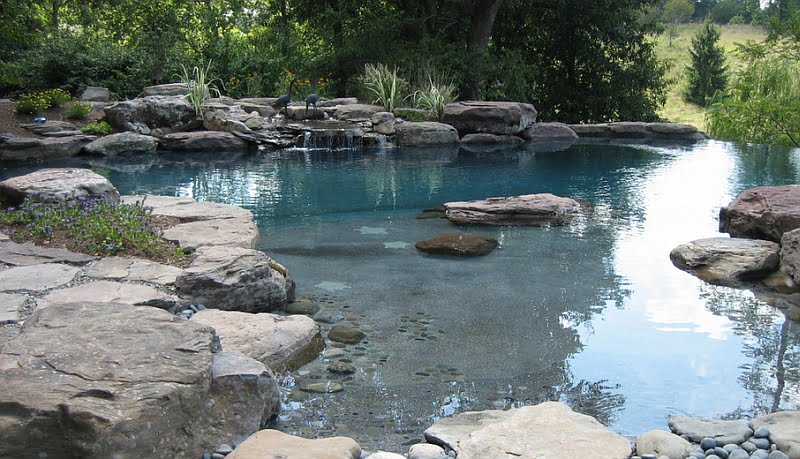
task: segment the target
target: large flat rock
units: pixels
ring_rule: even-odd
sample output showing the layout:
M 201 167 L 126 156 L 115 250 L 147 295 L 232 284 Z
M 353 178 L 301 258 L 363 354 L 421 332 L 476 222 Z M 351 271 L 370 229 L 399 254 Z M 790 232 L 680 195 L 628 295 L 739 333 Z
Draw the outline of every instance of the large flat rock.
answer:
M 742 282 L 757 280 L 765 277 L 778 269 L 779 265 L 779 245 L 771 241 L 718 237 L 696 240 L 676 247 L 670 253 L 670 259 L 675 266 L 692 274 L 712 284 L 733 286 Z
M 283 316 L 266 313 L 253 314 L 241 312 L 205 309 L 193 315 L 191 320 L 214 328 L 219 336 L 223 349 L 239 352 L 261 362 L 274 371 L 294 370 L 315 359 L 324 346 L 319 327 L 311 318 L 301 315 Z
M 72 252 L 65 249 L 41 247 L 31 243 L 20 244 L 9 241 L 0 241 L 0 262 L 12 266 L 28 266 L 37 265 L 45 263 L 61 263 L 73 265 L 83 265 L 97 259 L 97 257 Z
M 740 444 L 753 435 L 753 431 L 743 423 L 735 420 L 719 420 L 677 415 L 671 415 L 668 420 L 668 425 L 673 432 L 678 435 L 686 435 L 691 442 L 699 443 L 705 438 L 712 438 L 716 440 L 717 444 L 722 445 L 730 443 Z
M 459 143 L 459 134 L 455 128 L 447 124 L 435 122 L 408 122 L 395 125 L 395 131 L 398 145 L 409 147 L 425 146 L 452 145 Z
M 753 429 L 757 429 L 761 427 L 768 427 L 770 432 L 770 440 L 778 446 L 779 450 L 787 454 L 790 459 L 800 459 L 800 410 L 778 412 L 756 418 L 751 421 L 750 425 Z
M 69 200 L 83 198 L 102 198 L 111 202 L 119 202 L 119 194 L 108 179 L 88 169 L 72 168 L 48 168 L 20 176 L 10 178 L 0 183 L 0 201 L 10 205 L 18 205 L 31 196 L 54 200 Z
M 427 253 L 460 256 L 480 256 L 488 254 L 498 246 L 498 241 L 492 238 L 478 235 L 445 233 L 438 235 L 430 239 L 416 242 L 415 247 L 419 250 Z
M 245 140 L 237 136 L 230 132 L 214 131 L 194 131 L 192 132 L 178 132 L 169 134 L 163 137 L 160 142 L 160 147 L 165 150 L 172 151 L 202 152 L 215 151 L 240 151 L 249 149 L 249 143 Z
M 212 246 L 201 248 L 197 250 L 190 266 L 183 271 L 176 280 L 175 286 L 181 296 L 195 303 L 201 303 L 210 308 L 251 312 L 267 312 L 284 307 L 287 301 L 287 285 L 285 269 L 260 251 L 235 247 Z
M 476 101 L 464 101 L 448 104 L 445 108 L 443 116 L 443 122 L 456 128 L 461 136 L 472 133 L 511 134 L 518 134 L 536 121 L 537 112 L 533 105 L 525 103 L 511 102 Z
M 455 451 L 458 459 L 507 459 L 511 457 L 526 458 L 571 459 L 582 457 L 613 459 L 629 458 L 631 451 L 631 446 L 628 440 L 608 430 L 594 418 L 573 412 L 565 405 L 555 402 L 548 402 L 537 405 L 502 411 L 493 410 L 477 412 L 464 412 L 453 417 L 440 419 L 425 431 L 426 440 Z
M 258 229 L 252 218 L 223 218 L 211 220 L 196 221 L 179 224 L 162 230 L 162 238 L 177 243 L 185 252 L 192 252 L 203 246 L 219 246 L 238 247 L 248 249 L 254 249 L 258 243 L 259 237 Z
M 85 146 L 85 151 L 90 154 L 104 156 L 117 156 L 132 155 L 155 154 L 158 144 L 158 139 L 154 137 L 131 132 L 123 132 L 101 137 Z
M 226 458 L 231 459 L 253 459 L 257 458 L 272 459 L 284 458 L 289 459 L 358 459 L 361 455 L 361 448 L 355 440 L 344 437 L 337 437 L 310 439 L 289 435 L 276 430 L 263 430 L 253 434 L 230 454 Z
M 450 202 L 444 204 L 446 218 L 455 223 L 466 224 L 512 225 L 540 226 L 565 224 L 580 212 L 582 207 L 580 203 L 570 198 L 561 197 L 546 193 L 506 197 L 495 197 L 482 200 Z
M 779 242 L 784 233 L 800 227 L 800 185 L 786 185 L 784 186 L 772 186 L 751 188 L 744 191 L 726 207 L 720 208 L 719 224 L 720 232 L 725 232 L 734 237 L 762 239 Z
M 795 283 L 800 283 L 800 229 L 795 229 L 784 233 L 781 239 L 780 250 L 780 262 L 782 270 L 793 279 Z
M 146 285 L 107 281 L 103 280 L 87 283 L 64 289 L 55 290 L 37 300 L 38 308 L 43 308 L 77 302 L 119 303 L 136 306 L 153 306 L 166 309 L 175 305 L 179 301 L 176 297 L 159 291 L 152 287 Z
M 221 439 L 212 433 L 206 400 L 210 387 L 214 332 L 210 328 L 189 322 L 176 322 L 171 314 L 154 308 L 137 308 L 121 304 L 72 304 L 37 310 L 26 322 L 20 334 L 0 345 L 0 406 L 4 406 L 0 424 L 4 439 L 0 443 L 0 457 L 199 457 L 202 451 L 216 444 Z
M 0 324 L 17 323 L 20 319 L 20 309 L 25 306 L 27 302 L 27 298 L 25 295 L 0 293 Z
M 5 292 L 21 291 L 34 292 L 41 292 L 66 285 L 73 281 L 79 272 L 79 268 L 69 265 L 53 263 L 49 263 L 41 265 L 18 267 L 0 271 L 0 291 Z
M 183 223 L 197 221 L 233 218 L 253 218 L 252 212 L 237 206 L 210 202 L 199 202 L 189 197 L 175 197 L 151 195 L 134 195 L 121 197 L 122 202 L 130 205 L 139 204 L 146 208 L 151 210 L 153 215 L 164 216 L 174 218 Z
M 121 257 L 106 257 L 91 264 L 86 271 L 86 275 L 91 278 L 99 279 L 154 283 L 161 285 L 174 285 L 175 281 L 182 270 L 176 267 L 146 260 L 140 259 Z
M 68 137 L 46 138 L 38 138 L 0 137 L 0 160 L 7 161 L 42 161 L 50 159 L 61 159 L 77 155 L 81 152 L 84 146 L 96 139 L 96 136 L 80 135 L 73 135 Z

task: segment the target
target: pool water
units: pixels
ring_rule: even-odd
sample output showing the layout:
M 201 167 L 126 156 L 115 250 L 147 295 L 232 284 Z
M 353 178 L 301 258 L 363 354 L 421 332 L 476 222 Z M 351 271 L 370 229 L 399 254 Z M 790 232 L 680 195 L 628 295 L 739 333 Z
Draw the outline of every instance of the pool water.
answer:
M 367 333 L 365 341 L 283 377 L 287 399 L 277 428 L 305 436 L 351 435 L 367 449 L 406 450 L 436 418 L 467 410 L 498 409 L 560 399 L 576 410 L 593 415 L 616 432 L 632 437 L 655 428 L 665 429 L 669 414 L 730 418 L 750 417 L 779 409 L 800 409 L 800 324 L 785 321 L 783 314 L 752 292 L 709 285 L 673 267 L 667 254 L 677 244 L 718 235 L 718 209 L 749 186 L 799 183 L 800 151 L 707 141 L 688 147 L 577 145 L 563 151 L 537 152 L 523 149 L 490 153 L 457 150 L 291 150 L 247 156 L 162 156 L 148 164 L 93 163 L 124 194 L 148 193 L 185 196 L 242 206 L 253 211 L 262 234 L 259 248 L 287 267 L 298 284 L 297 294 L 322 304 L 318 319 L 353 323 Z M 542 192 L 577 198 L 592 204 L 591 213 L 563 227 L 460 227 L 441 219 L 416 219 L 418 211 L 449 201 Z M 482 234 L 498 239 L 500 247 L 483 258 L 455 258 L 421 254 L 413 243 L 446 232 Z M 298 390 L 303 384 L 330 380 L 344 384 L 343 392 L 316 395 Z M 335 375 L 324 371 L 331 361 L 344 359 L 357 370 L 353 375 Z M 15 175 L 31 168 L 3 168 L 3 176 Z

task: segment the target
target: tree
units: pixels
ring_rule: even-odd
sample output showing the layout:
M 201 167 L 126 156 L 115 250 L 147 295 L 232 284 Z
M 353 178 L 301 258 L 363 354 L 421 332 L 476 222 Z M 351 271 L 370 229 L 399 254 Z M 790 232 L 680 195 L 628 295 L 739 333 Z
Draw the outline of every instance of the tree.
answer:
M 667 0 L 663 7 L 662 20 L 667 24 L 668 44 L 671 48 L 672 44 L 672 40 L 677 34 L 677 24 L 688 22 L 691 18 L 695 8 L 693 4 L 688 0 Z
M 706 20 L 698 33 L 692 40 L 692 47 L 690 51 L 691 65 L 687 68 L 688 86 L 684 97 L 687 101 L 705 106 L 710 98 L 718 91 L 724 90 L 727 82 L 727 78 L 724 51 L 719 44 L 720 31 L 710 20 Z

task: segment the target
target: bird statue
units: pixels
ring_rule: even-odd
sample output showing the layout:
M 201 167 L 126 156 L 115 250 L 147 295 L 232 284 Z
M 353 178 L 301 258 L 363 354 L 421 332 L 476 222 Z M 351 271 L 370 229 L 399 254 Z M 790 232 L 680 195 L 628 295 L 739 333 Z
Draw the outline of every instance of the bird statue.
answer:
M 279 107 L 283 107 L 285 112 L 286 117 L 288 118 L 288 106 L 291 101 L 291 97 L 295 81 L 294 79 L 290 81 L 289 90 L 287 94 L 284 94 L 278 97 L 276 103 Z
M 318 94 L 314 93 L 310 93 L 307 97 L 305 101 L 306 103 L 306 115 L 310 104 L 314 107 L 314 115 L 316 118 L 317 112 L 317 103 L 319 99 L 319 98 Z

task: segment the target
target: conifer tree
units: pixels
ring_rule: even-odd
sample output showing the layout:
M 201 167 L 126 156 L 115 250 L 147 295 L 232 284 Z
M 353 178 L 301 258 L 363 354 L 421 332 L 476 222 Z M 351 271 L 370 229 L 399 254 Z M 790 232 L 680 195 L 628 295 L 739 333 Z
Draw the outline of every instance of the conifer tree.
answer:
M 724 51 L 718 43 L 720 38 L 720 31 L 708 18 L 699 32 L 692 40 L 692 47 L 690 51 L 692 64 L 687 68 L 688 86 L 684 97 L 687 101 L 705 106 L 710 98 L 714 95 L 717 90 L 724 90 L 727 83 L 727 78 Z

